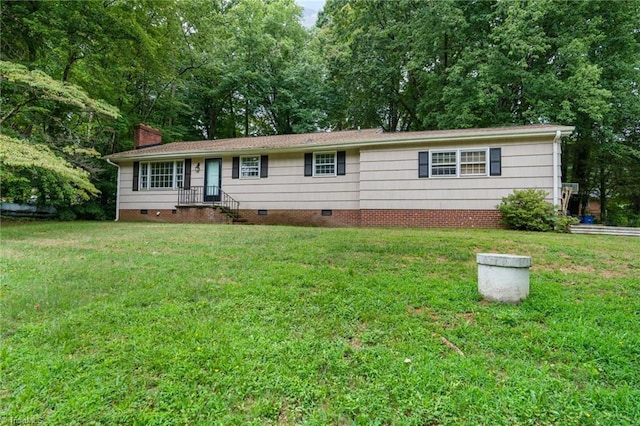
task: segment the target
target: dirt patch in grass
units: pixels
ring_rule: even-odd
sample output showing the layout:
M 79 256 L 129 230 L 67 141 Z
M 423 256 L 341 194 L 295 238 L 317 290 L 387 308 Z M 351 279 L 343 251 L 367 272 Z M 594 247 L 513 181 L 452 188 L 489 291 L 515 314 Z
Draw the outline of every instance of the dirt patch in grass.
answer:
M 238 282 L 234 280 L 227 277 L 222 277 L 215 280 L 211 280 L 221 285 L 235 285 L 239 284 Z
M 621 271 L 617 271 L 605 270 L 604 271 L 600 271 L 600 275 L 603 277 L 608 278 L 621 278 L 626 276 L 626 274 Z
M 438 313 L 427 307 L 418 307 L 410 305 L 407 308 L 407 312 L 413 315 L 425 316 L 435 322 L 439 322 L 441 320 L 441 316 Z
M 591 265 L 585 265 L 573 264 L 560 266 L 551 264 L 545 265 L 535 265 L 530 268 L 533 273 L 544 271 L 547 272 L 561 273 L 566 275 L 579 274 L 586 274 L 603 277 L 604 278 L 622 278 L 627 276 L 631 268 L 619 265 L 616 266 L 617 270 L 609 269 L 601 269 Z
M 408 306 L 407 307 L 407 312 L 408 312 L 415 315 L 421 315 L 425 313 L 426 309 L 425 307 L 417 307 L 410 305 Z
M 363 345 L 361 339 L 357 337 L 352 337 L 348 339 L 348 343 L 351 348 L 354 349 L 361 349 Z
M 90 245 L 69 239 L 56 239 L 40 238 L 31 240 L 29 242 L 38 246 L 53 248 L 63 248 L 86 249 L 96 249 L 97 247 L 93 245 Z
M 587 273 L 592 274 L 597 272 L 597 271 L 594 267 L 590 266 L 576 265 L 571 265 L 567 267 L 561 267 L 556 270 L 566 274 L 571 273 Z
M 301 419 L 299 413 L 296 413 L 295 409 L 286 401 L 281 405 L 278 416 L 278 424 L 281 425 L 298 424 Z
M 4 248 L 0 251 L 0 255 L 2 258 L 11 259 L 20 259 L 24 258 L 24 251 L 6 248 Z
M 475 314 L 472 312 L 469 312 L 465 313 L 457 314 L 456 317 L 458 319 L 466 322 L 470 325 L 475 325 Z

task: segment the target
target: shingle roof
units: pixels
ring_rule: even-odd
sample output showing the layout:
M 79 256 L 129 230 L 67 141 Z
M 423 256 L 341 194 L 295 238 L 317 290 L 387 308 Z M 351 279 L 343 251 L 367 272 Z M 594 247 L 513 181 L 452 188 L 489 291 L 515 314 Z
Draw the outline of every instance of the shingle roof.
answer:
M 200 154 L 226 153 L 282 151 L 296 151 L 312 148 L 364 147 L 370 145 L 383 145 L 393 143 L 420 142 L 418 141 L 430 142 L 454 139 L 480 139 L 489 137 L 522 136 L 534 134 L 553 134 L 559 130 L 564 135 L 568 135 L 573 131 L 573 127 L 548 125 L 532 125 L 525 126 L 448 130 L 405 132 L 383 132 L 379 129 L 372 129 L 330 132 L 266 136 L 213 140 L 178 142 L 169 143 L 140 149 L 121 152 L 106 156 L 112 160 L 177 156 L 181 154 L 195 155 Z

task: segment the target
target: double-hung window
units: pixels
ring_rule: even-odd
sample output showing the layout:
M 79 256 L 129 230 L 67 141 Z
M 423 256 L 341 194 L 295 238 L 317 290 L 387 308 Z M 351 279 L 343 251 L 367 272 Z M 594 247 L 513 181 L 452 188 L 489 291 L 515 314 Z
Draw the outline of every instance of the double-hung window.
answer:
M 176 189 L 184 186 L 184 161 L 166 161 L 164 162 L 152 162 L 140 163 L 139 180 L 139 188 L 142 190 L 157 189 Z
M 232 179 L 253 179 L 268 178 L 268 155 L 246 155 L 248 156 L 236 157 L 232 157 Z
M 459 154 L 460 156 L 460 176 L 487 176 L 487 149 L 482 149 L 480 150 L 461 150 Z
M 336 152 L 331 152 L 329 153 L 314 153 L 314 161 L 313 166 L 314 176 L 336 176 Z
M 240 158 L 240 179 L 256 179 L 260 177 L 260 156 L 245 156 Z
M 424 151 L 419 153 L 419 177 L 459 177 L 488 176 L 489 164 L 489 160 L 491 156 L 491 176 L 499 176 L 501 173 L 501 152 L 500 148 L 460 149 Z
M 304 176 L 323 177 L 333 177 L 346 175 L 346 170 L 347 166 L 346 161 L 346 151 L 338 151 L 336 152 L 317 152 L 313 153 L 309 152 L 304 154 Z
M 444 176 L 457 176 L 457 151 L 453 151 L 436 151 L 431 153 L 431 176 L 435 177 Z

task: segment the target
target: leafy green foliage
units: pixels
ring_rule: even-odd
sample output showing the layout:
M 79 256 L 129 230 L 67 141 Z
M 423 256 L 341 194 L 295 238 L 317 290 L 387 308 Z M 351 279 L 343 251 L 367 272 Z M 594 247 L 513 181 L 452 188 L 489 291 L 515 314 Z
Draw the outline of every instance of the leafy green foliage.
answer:
M 502 215 L 502 222 L 512 229 L 518 230 L 537 231 L 549 231 L 554 229 L 554 224 L 556 215 L 554 206 L 546 201 L 547 194 L 544 190 L 538 189 L 524 189 L 522 190 L 514 190 L 512 194 L 502 198 L 502 202 L 498 205 L 498 209 Z
M 21 98 L 12 97 L 13 105 L 2 104 L 4 108 L 12 107 L 9 111 L 0 118 L 0 126 L 9 118 L 18 113 L 27 103 L 44 100 L 48 100 L 77 107 L 82 110 L 95 112 L 111 118 L 118 118 L 120 114 L 118 109 L 102 101 L 91 99 L 84 90 L 77 86 L 55 80 L 40 70 L 29 70 L 23 65 L 4 61 L 0 61 L 0 74 L 5 90 L 7 83 L 16 86 L 12 87 L 12 92 L 18 92 L 17 86 L 25 87 Z
M 570 227 L 574 225 L 578 225 L 580 222 L 578 218 L 557 213 L 554 223 L 554 231 L 561 233 L 566 233 L 570 232 Z
M 3 199 L 23 204 L 34 199 L 41 205 L 69 206 L 83 202 L 97 195 L 99 191 L 91 181 L 89 172 L 80 166 L 100 155 L 94 148 L 81 146 L 75 141 L 68 143 L 68 136 L 56 135 L 61 122 L 74 123 L 93 120 L 93 113 L 110 118 L 119 118 L 119 110 L 103 102 L 92 99 L 78 86 L 58 81 L 37 70 L 30 70 L 21 65 L 0 60 L 0 81 L 5 99 L 0 126 L 23 138 L 0 135 L 0 162 L 3 184 L 10 184 L 3 190 Z M 34 131 L 34 122 L 46 122 L 44 117 L 59 114 L 60 121 L 39 132 Z M 63 133 L 72 133 L 68 128 Z
M 88 172 L 74 166 L 59 156 L 53 153 L 49 147 L 41 144 L 33 144 L 26 140 L 17 139 L 4 135 L 0 135 L 0 178 L 3 183 L 3 198 L 12 202 L 24 203 L 35 196 L 39 204 L 55 205 L 76 204 L 100 193 L 90 181 Z
M 462 424 L 537 425 L 635 424 L 640 420 L 640 382 L 638 316 L 640 309 L 640 241 L 634 238 L 514 232 L 505 230 L 345 229 L 275 227 L 112 223 L 3 223 L 0 257 L 4 282 L 0 293 L 0 360 L 2 417 L 13 423 L 30 419 L 47 424 L 331 424 L 458 425 Z M 475 254 L 499 250 L 533 257 L 531 296 L 517 306 L 482 302 L 477 292 Z M 464 358 L 442 343 L 442 336 L 461 349 Z

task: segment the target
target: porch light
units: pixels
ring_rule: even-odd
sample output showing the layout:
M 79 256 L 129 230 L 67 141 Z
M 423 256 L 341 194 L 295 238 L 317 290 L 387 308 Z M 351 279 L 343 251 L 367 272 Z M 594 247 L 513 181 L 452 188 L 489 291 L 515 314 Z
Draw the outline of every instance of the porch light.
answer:
M 200 164 L 199 161 L 196 165 L 195 169 L 196 173 L 199 173 L 200 171 Z

